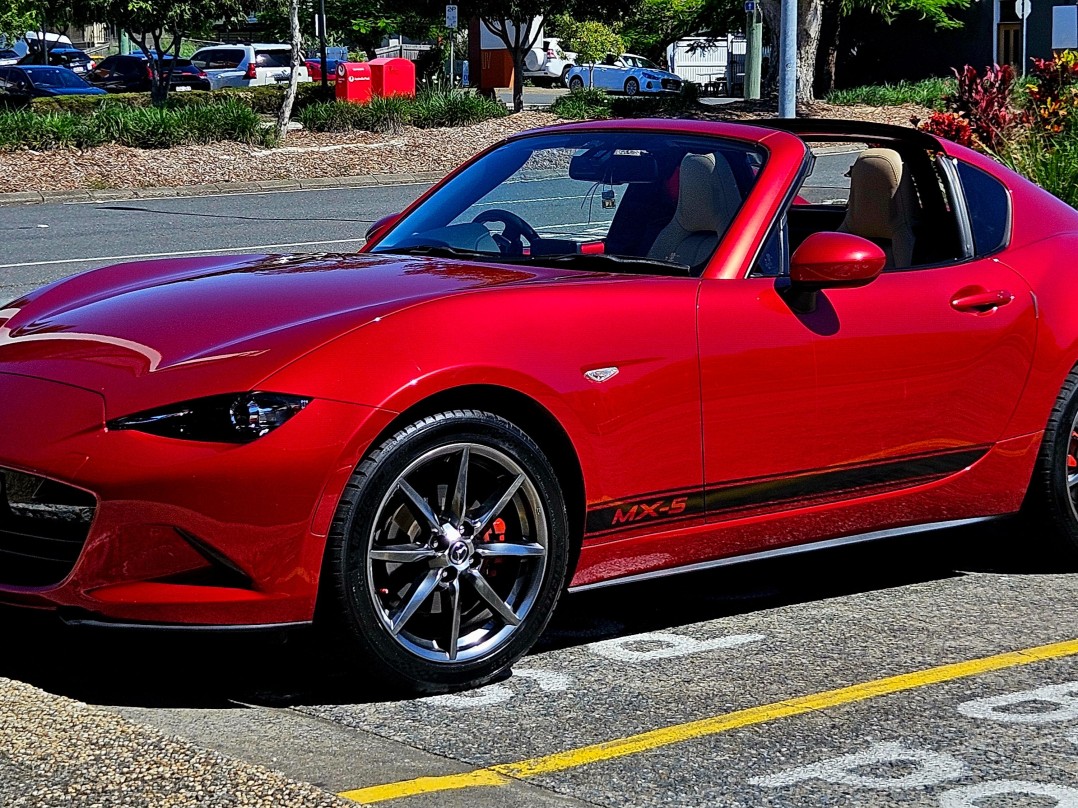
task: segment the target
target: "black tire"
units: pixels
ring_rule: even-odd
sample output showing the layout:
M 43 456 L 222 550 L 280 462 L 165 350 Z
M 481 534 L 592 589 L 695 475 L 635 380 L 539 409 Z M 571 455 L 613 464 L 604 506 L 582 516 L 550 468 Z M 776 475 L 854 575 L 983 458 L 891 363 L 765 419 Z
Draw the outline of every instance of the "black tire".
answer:
M 529 435 L 501 417 L 473 410 L 455 410 L 427 417 L 402 429 L 370 452 L 353 473 L 337 510 L 328 541 L 324 584 L 329 590 L 323 601 L 361 659 L 363 667 L 393 689 L 432 694 L 481 685 L 499 676 L 531 648 L 549 621 L 564 586 L 568 560 L 568 521 L 564 500 L 550 462 Z
M 1078 428 L 1078 369 L 1074 369 L 1066 379 L 1049 418 L 1024 507 L 1026 518 L 1053 534 L 1057 547 L 1071 559 L 1078 559 L 1078 439 L 1075 435 Z
M 624 91 L 627 96 L 633 97 L 639 94 L 640 89 L 638 80 L 631 77 L 626 80 L 624 87 Z
M 584 89 L 584 83 L 581 77 L 575 75 L 569 82 L 569 90 L 575 92 L 580 91 Z

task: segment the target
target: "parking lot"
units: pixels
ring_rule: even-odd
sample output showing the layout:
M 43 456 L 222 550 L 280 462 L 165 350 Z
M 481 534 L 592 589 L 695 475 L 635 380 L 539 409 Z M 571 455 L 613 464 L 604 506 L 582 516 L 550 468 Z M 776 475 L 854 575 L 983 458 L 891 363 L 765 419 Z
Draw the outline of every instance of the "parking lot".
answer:
M 315 632 L 235 635 L 108 631 L 63 627 L 49 615 L 0 610 L 5 635 L 0 676 L 72 698 L 234 759 L 267 768 L 359 803 L 408 806 L 937 806 L 941 808 L 1078 807 L 1078 569 L 1062 562 L 1022 523 L 1003 521 L 565 596 L 540 645 L 504 680 L 468 693 L 415 699 L 378 691 Z M 349 250 L 359 242 L 370 221 L 413 200 L 425 185 L 330 190 L 325 192 L 0 208 L 5 250 L 0 259 L 0 296 L 6 301 L 50 280 L 121 259 L 231 251 Z M 16 804 L 44 782 L 29 752 L 0 745 L 0 805 Z M 82 770 L 73 764 L 55 777 L 77 780 Z

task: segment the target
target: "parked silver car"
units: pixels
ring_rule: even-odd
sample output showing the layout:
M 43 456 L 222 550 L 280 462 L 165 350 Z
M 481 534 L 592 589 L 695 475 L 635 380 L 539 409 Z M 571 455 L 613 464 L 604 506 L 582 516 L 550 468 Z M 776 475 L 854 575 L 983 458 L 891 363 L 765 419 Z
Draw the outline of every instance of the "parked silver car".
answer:
M 201 48 L 192 55 L 191 62 L 205 73 L 213 88 L 264 86 L 287 82 L 290 76 L 291 46 L 286 44 L 268 43 L 252 43 L 248 44 L 224 44 Z M 300 82 L 311 81 L 307 67 L 302 62 L 298 69 Z

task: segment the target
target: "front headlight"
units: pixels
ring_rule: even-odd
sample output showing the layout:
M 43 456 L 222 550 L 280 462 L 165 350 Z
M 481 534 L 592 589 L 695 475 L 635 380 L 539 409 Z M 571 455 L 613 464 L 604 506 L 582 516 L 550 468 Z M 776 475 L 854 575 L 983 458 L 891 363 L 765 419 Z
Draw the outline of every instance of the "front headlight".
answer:
M 653 73 L 647 72 L 643 72 L 643 77 L 650 80 L 657 81 L 661 80 L 662 76 Z
M 250 442 L 282 425 L 310 403 L 309 398 L 266 392 L 248 392 L 207 397 L 184 402 L 115 419 L 107 423 L 108 428 L 114 430 L 135 430 L 161 436 L 198 441 L 240 443 Z

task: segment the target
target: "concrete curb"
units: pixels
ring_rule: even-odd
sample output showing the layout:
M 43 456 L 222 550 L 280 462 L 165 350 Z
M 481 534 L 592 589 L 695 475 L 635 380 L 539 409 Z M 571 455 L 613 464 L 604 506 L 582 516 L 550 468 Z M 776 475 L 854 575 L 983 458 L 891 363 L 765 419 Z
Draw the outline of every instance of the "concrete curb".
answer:
M 444 176 L 444 172 L 427 172 L 292 179 L 278 179 L 248 182 L 219 183 L 171 187 L 52 191 L 32 191 L 0 193 L 0 206 L 57 203 L 109 202 L 132 199 L 169 198 L 283 191 L 322 190 L 329 188 L 373 187 L 434 182 Z

